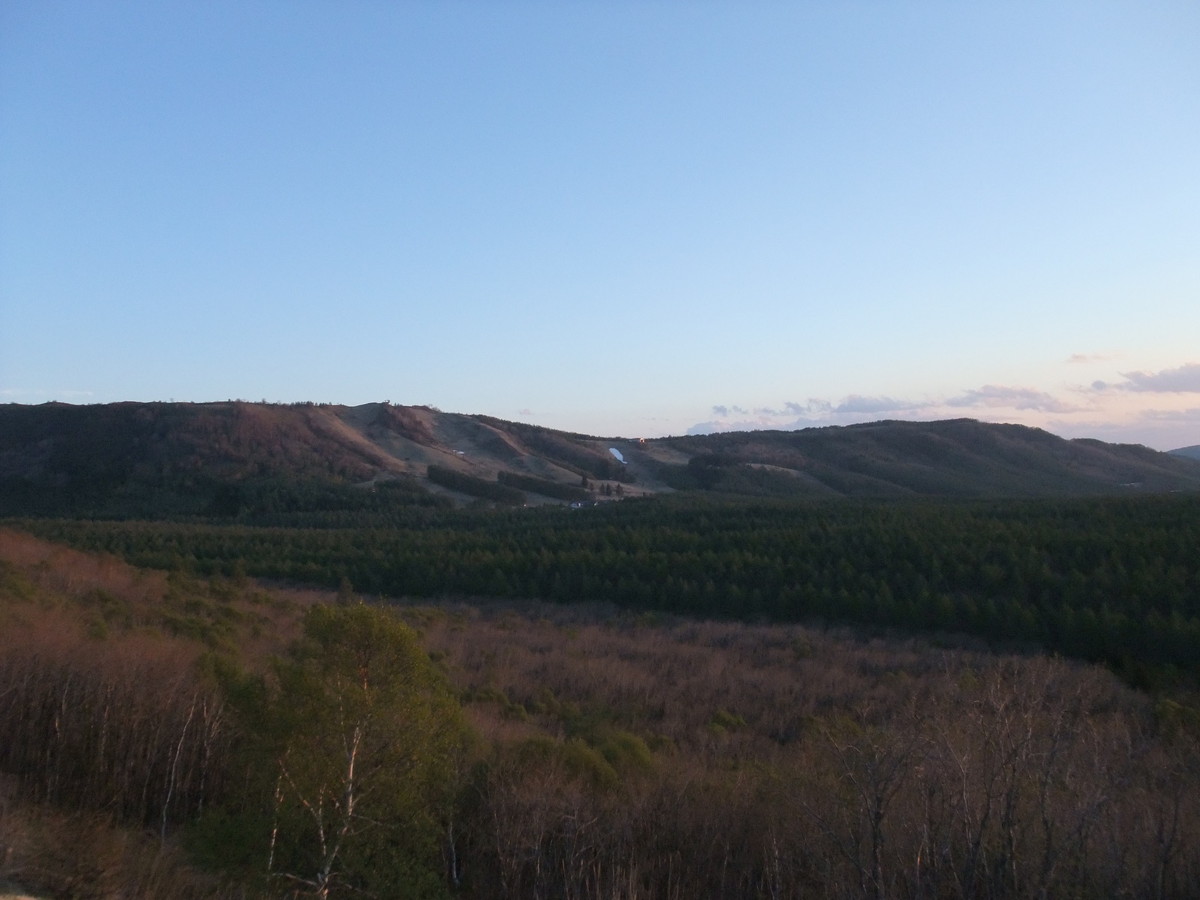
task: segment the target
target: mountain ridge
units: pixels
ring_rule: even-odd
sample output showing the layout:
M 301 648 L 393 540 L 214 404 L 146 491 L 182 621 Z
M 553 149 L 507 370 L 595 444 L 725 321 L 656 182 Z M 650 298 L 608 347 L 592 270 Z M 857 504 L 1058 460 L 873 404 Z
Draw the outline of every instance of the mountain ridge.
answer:
M 351 488 L 382 491 L 411 503 L 465 503 L 475 499 L 518 504 L 699 492 L 790 498 L 883 497 L 1025 497 L 1200 490 L 1200 461 L 1183 454 L 1090 439 L 1067 440 L 1036 428 L 956 419 L 931 422 L 885 421 L 787 431 L 752 431 L 642 439 L 590 436 L 480 415 L 448 413 L 426 406 L 247 403 L 127 403 L 93 405 L 0 405 L 0 515 L 89 515 L 224 514 L 256 502 L 254 492 L 304 483 L 312 491 Z

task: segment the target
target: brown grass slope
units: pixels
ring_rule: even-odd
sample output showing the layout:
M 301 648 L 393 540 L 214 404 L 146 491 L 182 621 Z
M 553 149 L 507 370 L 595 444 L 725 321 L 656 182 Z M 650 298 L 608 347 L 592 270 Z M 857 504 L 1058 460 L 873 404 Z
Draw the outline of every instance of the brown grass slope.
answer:
M 922 423 L 887 421 L 854 426 L 664 438 L 647 441 L 579 435 L 486 417 L 383 404 L 357 406 L 252 404 L 239 401 L 207 404 L 125 403 L 85 406 L 58 404 L 0 406 L 0 514 L 203 514 L 217 503 L 218 486 L 261 481 L 316 482 L 349 486 L 405 478 L 436 491 L 426 478 L 430 465 L 493 482 L 502 472 L 531 476 L 562 485 L 621 486 L 625 496 L 686 488 L 777 496 L 1030 496 L 1200 489 L 1200 459 L 1091 440 L 1068 441 L 1036 429 L 963 420 Z M 626 462 L 618 462 L 609 448 L 618 449 Z

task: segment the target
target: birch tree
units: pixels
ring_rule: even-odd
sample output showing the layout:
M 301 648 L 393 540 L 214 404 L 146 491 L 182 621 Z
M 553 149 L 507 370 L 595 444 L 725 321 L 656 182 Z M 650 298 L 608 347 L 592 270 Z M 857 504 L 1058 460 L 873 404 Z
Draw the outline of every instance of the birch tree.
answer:
M 360 896 L 421 897 L 441 894 L 442 839 L 452 798 L 454 761 L 463 739 L 463 726 L 456 702 L 410 628 L 383 609 L 359 605 L 342 607 L 313 607 L 305 617 L 302 637 L 287 658 L 278 663 L 265 698 L 263 761 L 269 765 L 271 815 L 265 862 L 272 876 L 313 897 Z

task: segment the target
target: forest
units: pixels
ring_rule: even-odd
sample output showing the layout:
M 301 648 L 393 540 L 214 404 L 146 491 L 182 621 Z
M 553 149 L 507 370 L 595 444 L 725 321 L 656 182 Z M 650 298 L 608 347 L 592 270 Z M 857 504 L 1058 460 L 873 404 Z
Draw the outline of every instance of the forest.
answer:
M 718 620 L 590 604 L 470 599 L 372 603 L 344 583 L 337 592 L 266 584 L 252 578 L 144 568 L 7 529 L 0 533 L 0 618 L 7 638 L 0 654 L 0 771 L 4 771 L 0 837 L 7 849 L 0 878 L 47 897 L 164 897 L 693 898 L 1190 897 L 1200 875 L 1200 714 L 1192 694 L 1137 691 L 1103 667 L 1027 651 L 998 652 L 977 638 L 842 626 Z
M 403 481 L 356 493 L 262 483 L 225 495 L 225 506 L 171 520 L 30 518 L 0 522 L 0 843 L 6 848 L 0 878 L 45 897 L 348 898 L 859 898 L 1192 897 L 1200 869 L 1200 496 L 1177 494 L 1041 499 L 787 500 L 685 495 L 572 508 L 414 503 Z

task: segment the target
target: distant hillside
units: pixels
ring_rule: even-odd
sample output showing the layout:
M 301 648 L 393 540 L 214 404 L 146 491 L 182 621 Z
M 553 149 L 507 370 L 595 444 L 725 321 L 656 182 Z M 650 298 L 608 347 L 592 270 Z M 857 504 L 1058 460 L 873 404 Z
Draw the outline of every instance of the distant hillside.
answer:
M 1182 448 L 1169 451 L 1170 455 L 1200 460 L 1200 444 Z
M 960 420 L 926 423 L 892 421 L 787 432 L 749 432 L 638 441 L 572 434 L 483 416 L 444 413 L 430 408 L 371 404 L 354 407 L 309 404 L 281 405 L 230 402 L 205 404 L 129 403 L 83 406 L 60 404 L 0 406 L 0 515 L 188 516 L 233 518 L 318 511 L 350 515 L 373 509 L 471 503 L 558 503 L 692 491 L 788 498 L 942 496 L 969 497 L 1065 496 L 1137 491 L 1200 490 L 1200 459 L 1093 440 L 1067 441 L 1035 428 Z
M 960 419 L 936 422 L 886 421 L 852 426 L 807 429 L 794 432 L 754 432 L 671 439 L 671 445 L 690 456 L 687 469 L 703 486 L 718 487 L 751 481 L 752 470 L 770 494 L 790 475 L 796 492 L 850 496 L 910 496 L 1015 497 L 1198 489 L 1200 469 L 1192 462 L 1138 445 L 1116 445 L 1088 439 L 1067 441 L 1036 428 Z

